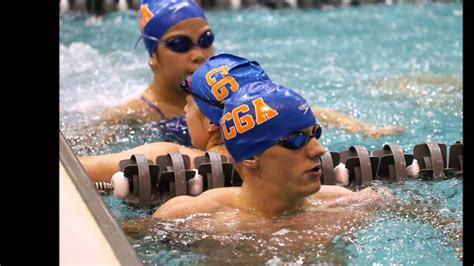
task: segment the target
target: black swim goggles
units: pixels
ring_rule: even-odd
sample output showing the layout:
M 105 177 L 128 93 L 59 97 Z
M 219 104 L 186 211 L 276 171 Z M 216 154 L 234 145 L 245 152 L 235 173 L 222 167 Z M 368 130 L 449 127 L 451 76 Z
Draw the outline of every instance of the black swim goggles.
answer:
M 160 40 L 152 36 L 147 35 L 144 33 L 142 33 L 142 37 L 148 39 L 158 42 L 160 44 L 164 44 L 166 47 L 175 52 L 182 53 L 188 52 L 190 50 L 195 46 L 205 49 L 210 47 L 213 43 L 214 39 L 214 35 L 211 30 L 207 30 L 199 37 L 197 45 L 188 37 L 186 36 L 179 36 L 173 37 L 165 41 Z
M 188 94 L 190 94 L 205 102 L 209 104 L 217 107 L 222 109 L 224 108 L 224 104 L 220 102 L 209 100 L 211 99 L 207 99 L 200 95 L 192 91 L 192 77 L 193 76 L 189 75 L 183 79 L 180 85 L 180 87 L 183 93 Z
M 278 140 L 277 144 L 283 147 L 294 150 L 300 149 L 302 147 L 307 143 L 314 137 L 317 139 L 319 139 L 321 135 L 322 131 L 322 129 L 319 124 L 316 123 L 313 127 L 310 135 L 301 131 L 293 133 L 285 137 Z

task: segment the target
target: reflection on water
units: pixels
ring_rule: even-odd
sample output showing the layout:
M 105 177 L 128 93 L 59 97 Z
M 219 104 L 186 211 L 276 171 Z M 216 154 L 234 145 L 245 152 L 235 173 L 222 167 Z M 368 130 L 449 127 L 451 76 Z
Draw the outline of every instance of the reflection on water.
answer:
M 71 146 L 75 155 L 80 156 L 94 155 L 111 153 L 123 151 L 124 149 L 133 147 L 147 143 L 151 143 L 163 140 L 158 123 L 152 122 L 143 124 L 135 123 L 126 123 L 110 125 L 104 122 L 97 121 L 93 121 L 81 114 L 73 113 L 69 113 L 63 117 L 67 119 L 73 116 L 77 117 L 77 124 L 73 127 L 65 127 L 64 133 L 68 134 L 68 142 Z M 65 121 L 60 124 L 64 125 Z
M 393 96 L 403 98 L 405 101 L 407 97 L 411 100 L 422 106 L 440 109 L 444 109 L 455 104 L 458 104 L 458 112 L 461 112 L 462 108 L 463 84 L 462 77 L 454 75 L 437 75 L 430 73 L 424 73 L 413 76 L 405 76 L 393 78 L 386 78 L 382 80 L 377 80 L 370 83 L 368 88 L 373 88 L 379 90 L 383 93 Z

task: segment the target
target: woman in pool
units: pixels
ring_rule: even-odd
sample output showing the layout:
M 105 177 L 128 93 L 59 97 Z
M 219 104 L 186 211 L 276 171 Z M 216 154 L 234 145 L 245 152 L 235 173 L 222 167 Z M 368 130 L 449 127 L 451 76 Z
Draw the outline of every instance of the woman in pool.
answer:
M 153 75 L 152 81 L 139 98 L 133 99 L 103 113 L 103 119 L 114 124 L 122 120 L 134 120 L 140 123 L 159 121 L 165 139 L 173 140 L 186 145 L 190 145 L 190 140 L 187 131 L 183 109 L 186 104 L 185 95 L 179 90 L 179 85 L 183 78 L 192 73 L 214 53 L 213 47 L 214 35 L 201 8 L 192 0 L 170 1 L 142 0 L 140 4 L 140 19 L 141 37 L 150 56 L 148 62 Z
M 150 56 L 148 63 L 153 73 L 153 80 L 138 99 L 133 99 L 107 111 L 102 116 L 104 120 L 114 124 L 122 120 L 132 120 L 141 123 L 159 121 L 159 126 L 164 140 L 176 142 L 187 146 L 191 144 L 184 117 L 183 109 L 186 103 L 185 96 L 179 89 L 179 84 L 184 77 L 194 72 L 208 58 L 214 54 L 214 50 L 212 46 L 214 39 L 214 35 L 208 23 L 204 13 L 194 1 L 188 0 L 170 1 L 142 0 L 140 7 L 140 17 L 141 37 Z M 404 132 L 403 128 L 395 126 L 388 126 L 380 128 L 376 128 L 365 122 L 350 118 L 346 115 L 327 108 L 314 108 L 315 113 L 322 119 L 322 123 L 330 125 L 353 132 L 361 132 L 368 136 L 375 137 Z

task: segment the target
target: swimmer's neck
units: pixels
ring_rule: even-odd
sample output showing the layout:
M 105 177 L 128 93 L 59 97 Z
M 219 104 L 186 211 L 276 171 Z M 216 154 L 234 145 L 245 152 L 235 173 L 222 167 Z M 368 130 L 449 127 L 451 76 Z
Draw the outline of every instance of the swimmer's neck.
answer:
M 271 185 L 250 185 L 243 182 L 239 197 L 242 209 L 243 209 L 267 218 L 274 218 L 279 215 L 291 213 L 296 213 L 295 211 L 301 210 L 307 203 L 307 197 L 304 197 L 296 195 L 287 195 L 281 188 L 279 189 Z M 252 182 L 257 184 L 258 182 Z
M 148 87 L 145 92 L 146 95 L 149 100 L 157 102 L 163 102 L 167 103 L 184 108 L 186 102 L 185 95 L 181 91 L 178 85 L 173 85 L 165 81 L 157 76 L 155 76 L 152 82 Z
M 212 139 L 210 140 L 206 146 L 205 150 L 209 152 L 216 152 L 229 158 L 230 158 L 230 155 L 224 145 L 220 143 L 217 141 L 213 142 Z M 221 140 L 220 142 L 222 142 Z

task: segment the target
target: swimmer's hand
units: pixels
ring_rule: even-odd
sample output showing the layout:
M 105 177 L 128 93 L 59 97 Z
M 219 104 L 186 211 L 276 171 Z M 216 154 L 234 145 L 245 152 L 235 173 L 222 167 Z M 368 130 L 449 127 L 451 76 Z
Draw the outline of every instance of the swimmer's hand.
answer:
M 125 234 L 130 237 L 136 239 L 141 238 L 147 235 L 151 234 L 159 221 L 158 219 L 150 217 L 145 217 L 147 218 L 140 218 L 136 219 L 128 220 L 122 223 L 122 228 Z
M 356 207 L 368 210 L 373 210 L 389 204 L 395 200 L 396 198 L 393 193 L 390 189 L 384 186 L 370 186 L 359 191 L 350 193 L 345 196 L 338 199 L 335 202 L 332 206 L 345 207 Z
M 370 189 L 378 195 L 375 197 L 381 197 L 387 199 L 393 199 L 395 198 L 394 193 L 392 190 L 385 186 L 377 185 L 376 186 L 372 186 L 366 189 Z

